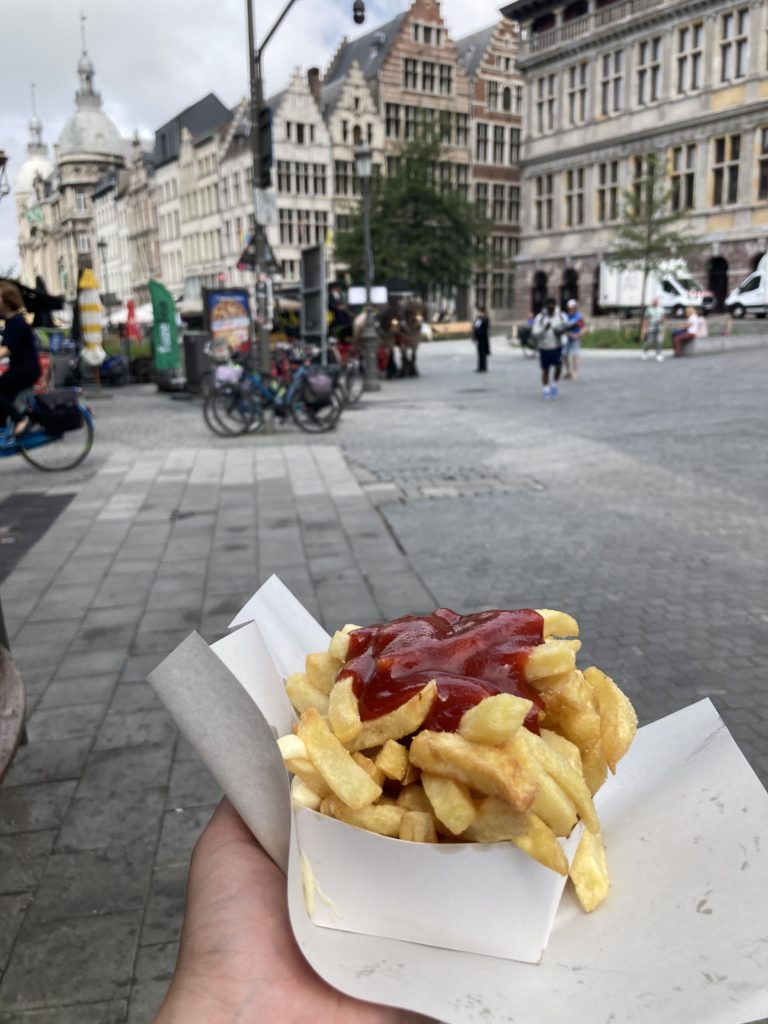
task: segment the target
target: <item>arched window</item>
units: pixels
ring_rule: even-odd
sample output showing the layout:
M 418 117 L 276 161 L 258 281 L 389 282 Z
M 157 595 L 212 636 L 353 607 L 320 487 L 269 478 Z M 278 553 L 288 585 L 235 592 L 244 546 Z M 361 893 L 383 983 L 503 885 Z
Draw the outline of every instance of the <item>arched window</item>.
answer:
M 512 95 L 511 88 L 508 86 L 503 89 L 502 96 L 502 109 L 506 112 L 510 112 L 512 108 Z
M 362 145 L 362 133 L 361 129 L 359 125 L 355 125 L 353 129 L 353 145 L 357 147 L 358 146 Z
M 579 297 L 578 290 L 578 273 L 573 267 L 569 267 L 564 270 L 562 280 L 560 298 L 560 307 L 564 310 L 569 299 L 574 299 L 578 301 Z

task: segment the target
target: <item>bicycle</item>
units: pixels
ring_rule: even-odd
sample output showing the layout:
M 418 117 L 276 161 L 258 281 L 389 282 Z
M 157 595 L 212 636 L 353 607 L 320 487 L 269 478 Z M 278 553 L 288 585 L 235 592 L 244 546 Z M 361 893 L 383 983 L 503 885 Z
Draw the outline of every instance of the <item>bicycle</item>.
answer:
M 304 432 L 317 433 L 333 429 L 342 413 L 344 403 L 335 385 L 336 381 L 330 367 L 313 367 L 302 362 L 293 372 L 287 382 L 276 375 L 263 375 L 244 366 L 240 369 L 231 365 L 215 367 L 213 388 L 205 398 L 203 409 L 204 419 L 209 428 L 220 436 L 234 436 L 258 431 L 263 424 L 265 408 L 270 408 L 279 419 L 285 420 L 289 415 Z
M 339 367 L 339 380 L 344 392 L 347 404 L 354 405 L 360 400 L 365 389 L 365 382 L 363 358 L 356 345 L 335 339 L 328 338 L 329 355 L 333 363 Z
M 32 424 L 20 437 L 14 437 L 12 425 L 0 428 L 0 458 L 7 458 L 19 454 L 37 469 L 48 472 L 59 472 L 74 468 L 86 458 L 92 447 L 95 433 L 93 417 L 87 406 L 80 400 L 80 388 L 66 388 L 38 394 L 27 393 L 25 397 L 25 412 Z

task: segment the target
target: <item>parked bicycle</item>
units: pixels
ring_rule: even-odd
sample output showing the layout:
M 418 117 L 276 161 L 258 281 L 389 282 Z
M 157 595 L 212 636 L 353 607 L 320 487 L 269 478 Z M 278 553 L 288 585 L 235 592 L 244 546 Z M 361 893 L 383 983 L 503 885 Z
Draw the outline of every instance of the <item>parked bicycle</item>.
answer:
M 337 386 L 337 374 L 332 366 L 315 366 L 305 361 L 290 372 L 284 369 L 281 376 L 274 374 L 265 375 L 233 363 L 216 366 L 213 371 L 213 386 L 204 399 L 203 414 L 209 429 L 221 436 L 234 436 L 258 431 L 263 426 L 265 410 L 270 409 L 279 420 L 290 418 L 305 432 L 316 433 L 328 431 L 334 428 L 343 410 L 344 401 Z
M 86 458 L 92 448 L 94 437 L 94 424 L 91 412 L 82 401 L 79 388 L 64 388 L 38 394 L 28 393 L 22 397 L 31 425 L 21 436 L 13 437 L 13 426 L 5 425 L 0 429 L 0 459 L 20 455 L 36 468 L 47 472 L 58 472 L 74 468 Z

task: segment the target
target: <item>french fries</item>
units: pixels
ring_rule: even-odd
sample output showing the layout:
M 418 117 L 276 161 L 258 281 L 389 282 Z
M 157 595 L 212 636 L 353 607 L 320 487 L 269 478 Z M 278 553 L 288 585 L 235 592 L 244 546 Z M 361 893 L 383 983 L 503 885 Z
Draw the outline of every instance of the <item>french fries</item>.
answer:
M 368 831 L 410 842 L 510 842 L 550 870 L 570 876 L 584 910 L 593 911 L 609 893 L 609 879 L 599 821 L 592 798 L 630 746 L 638 723 L 630 701 L 609 677 L 594 667 L 581 671 L 575 666 L 580 644 L 577 621 L 564 612 L 544 608 L 538 612 L 484 613 L 469 617 L 452 633 L 458 616 L 444 609 L 420 621 L 410 617 L 356 634 L 351 624 L 334 634 L 328 651 L 308 655 L 305 673 L 294 673 L 286 682 L 286 690 L 299 716 L 293 734 L 277 741 L 287 769 L 293 776 L 291 792 L 296 803 Z M 370 663 L 381 673 L 410 669 L 419 673 L 418 690 L 409 684 L 409 697 L 393 707 L 396 682 L 384 679 L 386 700 L 377 716 L 357 698 L 363 683 L 353 674 L 360 643 L 375 643 L 377 629 L 385 631 L 386 655 L 372 648 Z M 513 692 L 471 685 L 473 679 L 492 680 L 504 658 L 484 662 L 487 647 L 494 653 L 493 616 L 504 616 L 505 630 L 520 615 L 525 646 Z M 454 719 L 440 719 L 452 691 L 439 689 L 442 670 L 455 679 L 458 667 L 480 698 L 465 696 Z M 585 827 L 570 869 L 559 839 L 569 835 L 578 820 Z M 450 651 L 448 670 L 434 665 L 436 639 L 445 633 Z M 420 664 L 418 647 L 426 635 L 427 662 Z M 509 650 L 510 634 L 502 634 L 501 654 Z M 530 640 L 535 624 L 540 628 L 540 641 Z

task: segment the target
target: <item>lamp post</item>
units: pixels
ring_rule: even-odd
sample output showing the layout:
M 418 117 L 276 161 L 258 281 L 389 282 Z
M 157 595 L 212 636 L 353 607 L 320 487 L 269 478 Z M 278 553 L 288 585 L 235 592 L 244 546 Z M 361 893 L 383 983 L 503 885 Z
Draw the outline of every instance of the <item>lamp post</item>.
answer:
M 373 279 L 373 257 L 371 241 L 370 216 L 370 190 L 372 175 L 372 150 L 366 146 L 358 146 L 355 151 L 355 170 L 361 185 L 363 204 L 364 257 L 366 298 L 366 317 L 363 335 L 365 386 L 365 391 L 375 391 L 380 389 L 377 355 L 378 338 L 374 322 L 374 315 L 371 294 Z

